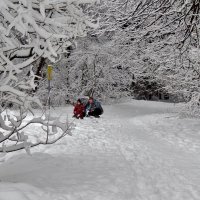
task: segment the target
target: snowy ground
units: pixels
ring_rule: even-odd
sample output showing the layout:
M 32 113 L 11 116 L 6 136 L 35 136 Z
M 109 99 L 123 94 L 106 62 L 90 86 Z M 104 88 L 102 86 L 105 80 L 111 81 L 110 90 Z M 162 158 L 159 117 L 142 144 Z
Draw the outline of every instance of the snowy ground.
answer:
M 109 106 L 104 106 L 105 114 L 99 119 L 89 118 L 74 121 L 76 125 L 72 136 L 67 136 L 56 144 L 49 146 L 42 146 L 32 149 L 32 155 L 30 156 L 23 151 L 5 155 L 0 155 L 0 200 L 101 200 L 185 200 L 200 199 L 200 124 L 198 119 L 181 119 L 173 112 L 174 108 L 174 104 L 138 101 L 130 101 L 132 102 Z M 61 112 L 64 118 L 65 110 L 70 116 L 72 112 L 72 107 L 56 109 L 54 112 L 59 115 Z

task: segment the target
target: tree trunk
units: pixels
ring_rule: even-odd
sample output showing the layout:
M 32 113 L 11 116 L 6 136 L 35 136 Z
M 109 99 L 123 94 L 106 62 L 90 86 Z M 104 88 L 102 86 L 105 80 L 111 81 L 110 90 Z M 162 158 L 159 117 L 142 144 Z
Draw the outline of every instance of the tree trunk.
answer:
M 36 75 L 35 80 L 36 84 L 39 85 L 39 77 L 43 77 L 42 70 L 45 66 L 46 62 L 46 58 L 43 58 L 43 56 L 40 60 L 38 65 L 37 66 L 37 67 L 35 75 Z M 38 87 L 36 87 L 34 91 L 35 93 L 37 91 Z

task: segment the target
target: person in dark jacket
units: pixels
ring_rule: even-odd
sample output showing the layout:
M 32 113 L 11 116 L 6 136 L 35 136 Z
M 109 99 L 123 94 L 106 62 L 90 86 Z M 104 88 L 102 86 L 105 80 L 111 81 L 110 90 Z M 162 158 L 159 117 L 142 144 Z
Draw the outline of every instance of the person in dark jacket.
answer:
M 103 109 L 99 101 L 98 101 L 92 97 L 90 97 L 88 101 L 88 102 L 85 107 L 86 111 L 86 116 L 88 116 L 101 117 L 99 116 L 103 114 Z
M 83 118 L 85 115 L 85 108 L 80 99 L 78 99 L 77 102 L 74 107 L 74 116 L 72 117 L 76 117 L 77 119 L 81 118 L 79 119 L 83 119 Z

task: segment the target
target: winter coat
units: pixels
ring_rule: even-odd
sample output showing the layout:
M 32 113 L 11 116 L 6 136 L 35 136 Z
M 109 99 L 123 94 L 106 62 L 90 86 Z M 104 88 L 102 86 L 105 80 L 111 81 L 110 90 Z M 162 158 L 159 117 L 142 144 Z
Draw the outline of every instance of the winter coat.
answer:
M 74 115 L 77 117 L 84 117 L 85 109 L 84 105 L 82 104 L 75 104 L 74 109 Z
M 94 99 L 93 103 L 90 104 L 89 101 L 86 105 L 86 112 L 92 112 L 96 110 L 97 109 L 101 110 L 101 113 L 103 113 L 103 109 L 99 101 L 98 101 Z

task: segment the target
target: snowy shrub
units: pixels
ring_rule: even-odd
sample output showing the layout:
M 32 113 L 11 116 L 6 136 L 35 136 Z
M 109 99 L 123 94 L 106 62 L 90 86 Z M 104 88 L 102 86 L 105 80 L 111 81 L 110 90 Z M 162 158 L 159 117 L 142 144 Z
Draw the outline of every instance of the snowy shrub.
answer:
M 96 28 L 97 24 L 92 18 L 92 16 L 87 16 L 84 12 L 84 4 L 86 9 L 93 1 L 82 1 L 74 0 L 70 1 L 62 0 L 57 1 L 49 0 L 26 0 L 20 1 L 6 0 L 2 0 L 0 6 L 0 84 L 0 142 L 2 145 L 0 152 L 9 152 L 25 148 L 28 152 L 29 147 L 35 146 L 41 144 L 52 144 L 67 134 L 70 134 L 70 128 L 68 124 L 60 121 L 51 117 L 49 113 L 44 110 L 39 116 L 35 114 L 34 106 L 37 105 L 42 110 L 42 105 L 38 98 L 33 93 L 36 89 L 35 79 L 41 78 L 35 75 L 34 70 L 35 63 L 40 59 L 46 59 L 53 63 L 59 60 L 62 54 L 67 52 L 67 48 L 71 46 L 76 37 L 84 37 L 89 29 Z M 33 143 L 29 139 L 29 133 L 25 132 L 25 128 L 32 125 L 39 126 L 38 137 Z
M 71 51 L 69 57 L 63 57 L 59 62 L 55 64 L 54 77 L 52 81 L 51 100 L 52 105 L 61 105 L 67 101 L 71 101 L 71 99 L 77 99 L 78 96 L 94 96 L 102 101 L 107 102 L 114 99 L 116 100 L 120 98 L 124 97 L 130 94 L 131 74 L 128 68 L 118 64 L 118 61 L 115 62 L 116 58 L 114 50 L 110 48 L 108 44 L 102 40 L 102 43 L 98 41 L 97 37 L 88 36 L 88 37 L 79 41 L 76 48 Z M 40 86 L 37 92 L 38 96 L 45 101 L 47 82 L 40 81 Z
M 196 92 L 195 94 L 195 92 L 193 93 L 192 94 L 190 101 L 185 104 L 181 107 L 180 112 L 183 117 L 195 117 L 199 118 L 200 116 L 200 94 Z

